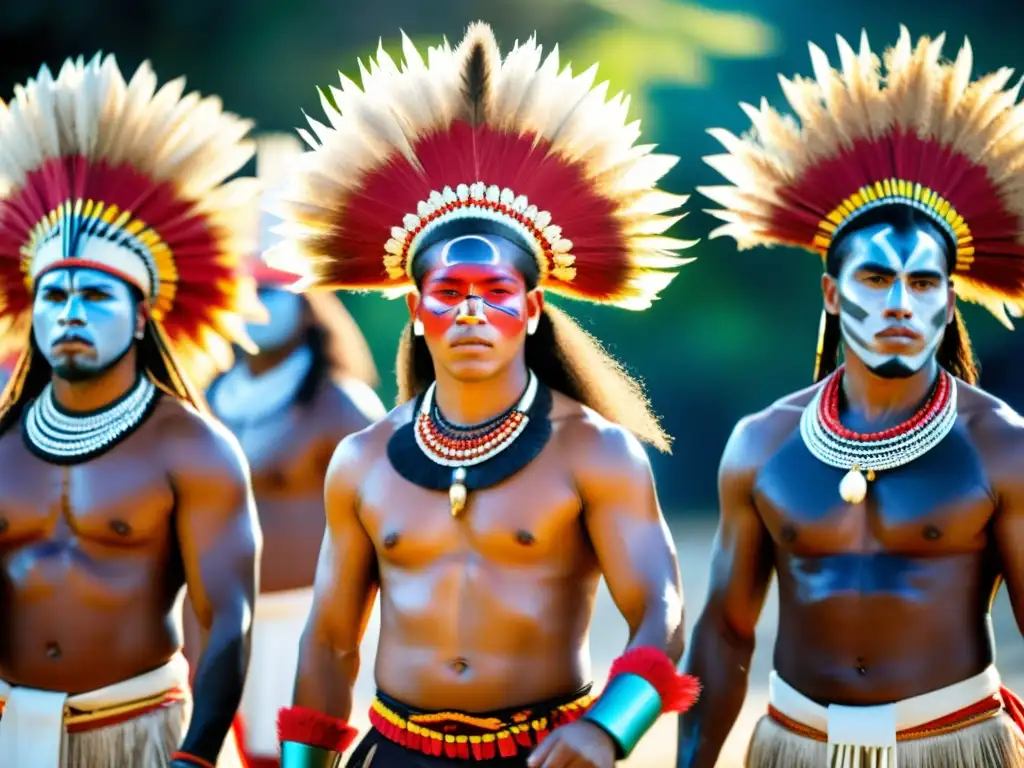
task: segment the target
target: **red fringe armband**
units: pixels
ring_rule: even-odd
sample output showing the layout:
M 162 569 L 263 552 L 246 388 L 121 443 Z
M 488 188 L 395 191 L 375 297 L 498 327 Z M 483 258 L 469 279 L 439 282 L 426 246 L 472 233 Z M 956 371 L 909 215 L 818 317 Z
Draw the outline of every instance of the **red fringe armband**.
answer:
M 679 714 L 690 709 L 698 699 L 701 687 L 698 679 L 690 675 L 679 673 L 676 669 L 675 665 L 663 651 L 654 647 L 637 647 L 627 651 L 613 662 L 609 676 L 609 681 L 619 675 L 631 674 L 642 678 L 655 688 L 661 700 L 663 713 L 675 712 Z
M 340 753 L 345 752 L 359 732 L 342 720 L 305 707 L 293 706 L 279 709 L 277 724 L 279 742 L 293 742 Z

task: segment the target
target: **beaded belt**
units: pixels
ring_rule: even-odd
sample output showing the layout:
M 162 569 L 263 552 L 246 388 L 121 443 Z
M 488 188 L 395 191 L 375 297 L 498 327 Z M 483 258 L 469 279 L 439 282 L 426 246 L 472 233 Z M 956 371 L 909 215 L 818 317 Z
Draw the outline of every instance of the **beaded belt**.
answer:
M 479 761 L 511 757 L 536 746 L 551 730 L 574 721 L 582 716 L 593 700 L 589 685 L 568 697 L 522 709 L 482 715 L 451 711 L 437 712 L 423 712 L 409 708 L 379 692 L 368 714 L 373 727 L 387 739 L 407 749 L 430 756 Z
M 63 723 L 67 733 L 77 733 L 95 730 L 129 721 L 171 705 L 188 700 L 189 694 L 185 689 L 175 688 L 151 696 L 117 705 L 94 710 L 81 710 L 65 705 Z M 0 698 L 0 719 L 7 701 Z
M 911 741 L 953 732 L 972 726 L 997 715 L 1003 710 L 1003 703 L 999 696 L 993 695 L 939 719 L 897 732 L 896 741 Z M 787 730 L 800 736 L 822 742 L 828 742 L 828 735 L 786 716 L 770 704 L 767 713 L 774 721 Z

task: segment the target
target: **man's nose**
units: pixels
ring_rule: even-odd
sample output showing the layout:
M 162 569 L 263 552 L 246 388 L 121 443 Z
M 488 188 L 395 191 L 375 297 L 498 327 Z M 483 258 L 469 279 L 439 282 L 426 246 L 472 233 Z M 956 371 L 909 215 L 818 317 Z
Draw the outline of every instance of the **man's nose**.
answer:
M 909 295 L 902 280 L 896 280 L 893 284 L 888 296 L 883 316 L 888 319 L 901 320 L 906 320 L 911 318 L 913 314 L 910 306 Z
M 456 323 L 462 325 L 476 325 L 484 323 L 485 319 L 483 313 L 482 301 L 479 297 L 470 295 L 466 299 L 460 306 L 456 319 Z
M 58 324 L 64 327 L 80 327 L 85 325 L 85 316 L 84 309 L 80 300 L 73 296 L 68 299 L 64 309 L 58 319 Z

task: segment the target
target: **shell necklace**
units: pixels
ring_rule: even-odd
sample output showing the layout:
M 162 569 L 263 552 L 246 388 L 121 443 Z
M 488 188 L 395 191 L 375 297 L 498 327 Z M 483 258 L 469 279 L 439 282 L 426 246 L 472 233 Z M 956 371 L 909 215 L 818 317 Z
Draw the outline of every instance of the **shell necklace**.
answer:
M 867 483 L 874 480 L 877 472 L 903 466 L 922 456 L 940 442 L 952 430 L 957 418 L 957 379 L 941 368 L 936 384 L 928 400 L 910 419 L 896 426 L 875 433 L 857 433 L 842 426 L 839 417 L 840 389 L 844 368 L 840 367 L 818 391 L 810 404 L 805 408 L 800 421 L 801 436 L 810 453 L 825 464 L 847 471 L 839 486 L 839 492 L 844 501 L 853 504 L 861 503 L 867 495 Z
M 530 421 L 529 411 L 537 394 L 538 382 L 536 375 L 530 370 L 528 384 L 520 400 L 506 412 L 484 423 L 470 427 L 455 426 L 444 420 L 435 404 L 436 382 L 432 383 L 424 395 L 416 420 L 414 429 L 416 444 L 433 463 L 452 468 L 449 496 L 451 514 L 456 517 L 465 508 L 468 492 L 465 484 L 466 468 L 488 461 L 510 447 L 522 433 Z
M 38 398 L 34 400 L 26 411 L 24 426 L 24 436 L 30 448 L 39 456 L 54 463 L 74 463 L 98 455 L 129 434 L 142 422 L 154 401 L 156 388 L 147 377 L 141 376 L 133 388 L 123 397 L 100 410 L 81 414 L 69 413 L 60 409 L 54 397 L 52 383 L 48 383 Z

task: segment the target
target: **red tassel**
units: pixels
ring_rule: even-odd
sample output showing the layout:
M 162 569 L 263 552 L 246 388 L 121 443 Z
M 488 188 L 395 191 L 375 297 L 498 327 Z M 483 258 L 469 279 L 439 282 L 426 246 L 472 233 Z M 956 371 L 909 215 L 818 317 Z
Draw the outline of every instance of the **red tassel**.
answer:
M 473 758 L 477 760 L 481 760 L 485 759 L 484 757 L 483 742 L 470 742 L 470 748 Z
M 443 742 L 441 738 L 433 737 L 429 740 L 430 754 L 435 757 L 439 757 L 442 755 L 443 747 Z
M 541 728 L 536 731 L 536 742 L 539 746 L 543 741 L 550 733 L 549 729 L 545 728 Z
M 468 760 L 470 757 L 470 751 L 468 742 L 456 742 L 456 748 L 457 758 L 463 760 Z
M 420 751 L 423 737 L 420 733 L 409 732 L 408 735 L 407 748 L 413 751 Z
M 279 709 L 277 725 L 279 740 L 294 742 L 341 753 L 351 745 L 358 732 L 342 720 L 305 707 L 293 706 Z
M 1004 708 L 1011 718 L 1021 730 L 1024 730 L 1024 703 L 1017 695 L 1003 685 L 1000 690 L 1000 695 L 1002 699 Z
M 455 742 L 450 742 L 446 740 L 444 743 L 444 748 L 445 756 L 449 758 L 453 759 L 457 758 L 457 746 Z
M 497 754 L 497 750 L 496 741 L 489 741 L 487 742 L 483 742 L 481 751 L 484 759 L 487 760 L 494 759 Z
M 498 736 L 496 740 L 499 754 L 503 757 L 512 757 L 516 755 L 518 751 L 514 741 L 510 735 Z
M 533 746 L 530 737 L 528 726 L 524 726 L 519 728 L 514 734 L 515 741 L 521 746 L 528 748 Z
M 609 679 L 624 674 L 632 674 L 641 677 L 653 686 L 657 691 L 661 700 L 663 713 L 674 712 L 684 712 L 691 708 L 698 698 L 700 691 L 700 682 L 694 677 L 677 672 L 674 664 L 662 650 L 652 647 L 637 647 L 627 651 L 614 662 L 609 673 Z

